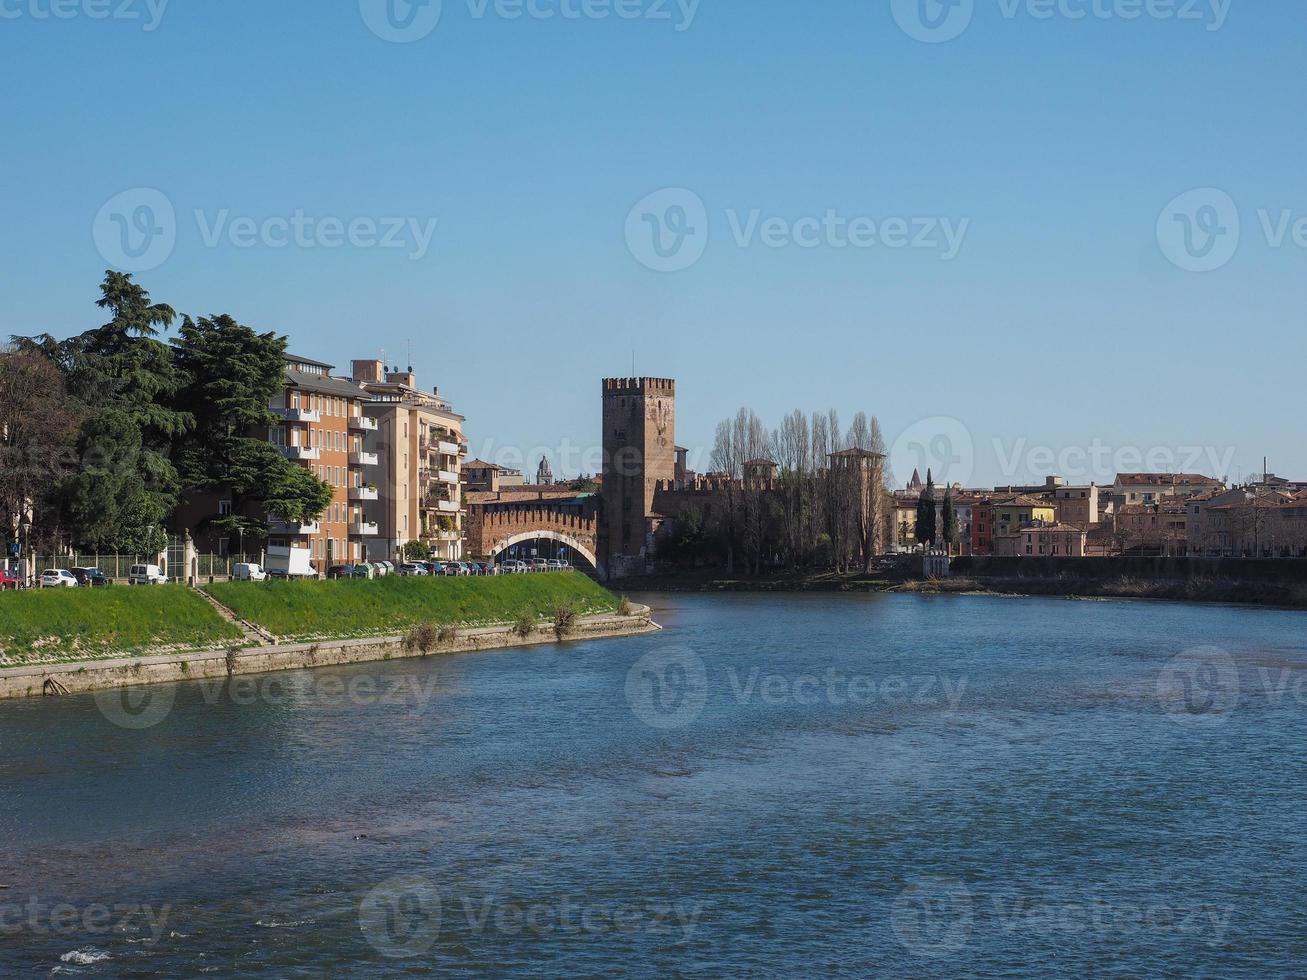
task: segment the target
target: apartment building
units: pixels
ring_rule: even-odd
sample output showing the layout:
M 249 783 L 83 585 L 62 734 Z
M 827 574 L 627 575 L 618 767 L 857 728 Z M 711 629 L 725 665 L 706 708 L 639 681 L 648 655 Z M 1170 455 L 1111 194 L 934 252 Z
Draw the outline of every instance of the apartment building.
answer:
M 463 557 L 464 511 L 461 484 L 462 463 L 468 447 L 463 433 L 464 420 L 434 387 L 430 392 L 418 388 L 413 370 L 389 369 L 379 360 L 356 360 L 352 362 L 353 381 L 365 392 L 364 412 L 373 424 L 364 432 L 365 448 L 381 460 L 375 484 L 368 489 L 374 544 L 381 557 L 398 557 L 409 542 L 422 541 L 437 559 L 456 560 Z
M 302 357 L 286 355 L 285 387 L 269 406 L 283 421 L 269 431 L 269 439 L 290 459 L 305 467 L 333 488 L 333 499 L 321 517 L 313 523 L 293 523 L 269 514 L 269 547 L 308 548 L 314 566 L 321 575 L 333 564 L 385 557 L 369 545 L 377 530 L 367 513 L 368 489 L 373 483 L 380 457 L 364 448 L 364 436 L 377 426 L 363 411 L 368 394 L 358 383 L 332 376 L 332 365 Z
M 1112 488 L 1113 496 L 1123 505 L 1153 505 L 1165 496 L 1185 498 L 1201 493 L 1225 488 L 1221 480 L 1199 474 L 1183 473 L 1119 473 Z

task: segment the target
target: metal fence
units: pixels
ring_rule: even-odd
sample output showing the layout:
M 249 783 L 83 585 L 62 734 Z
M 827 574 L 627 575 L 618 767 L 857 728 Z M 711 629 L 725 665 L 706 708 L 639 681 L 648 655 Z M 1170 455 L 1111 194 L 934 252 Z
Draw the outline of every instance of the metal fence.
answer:
M 76 552 L 63 555 L 35 556 L 33 574 L 37 579 L 46 569 L 97 568 L 110 579 L 126 582 L 132 565 L 159 563 L 160 555 L 139 555 L 91 552 Z M 219 579 L 230 578 L 234 564 L 249 562 L 261 563 L 260 555 L 231 555 L 197 554 L 195 573 L 197 581 L 206 581 L 211 577 Z M 167 552 L 165 573 L 171 581 L 185 581 L 187 575 L 183 548 L 170 545 Z

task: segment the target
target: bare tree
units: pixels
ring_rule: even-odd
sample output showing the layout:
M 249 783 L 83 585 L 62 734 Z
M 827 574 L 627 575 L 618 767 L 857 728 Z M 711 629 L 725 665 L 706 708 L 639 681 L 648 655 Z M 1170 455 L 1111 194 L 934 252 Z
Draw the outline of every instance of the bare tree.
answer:
M 78 416 L 66 394 L 62 371 L 47 355 L 34 348 L 0 350 L 0 512 L 9 540 L 17 540 L 21 525 L 31 524 L 36 537 L 51 545 L 57 534 L 59 520 L 55 494 L 74 459 Z

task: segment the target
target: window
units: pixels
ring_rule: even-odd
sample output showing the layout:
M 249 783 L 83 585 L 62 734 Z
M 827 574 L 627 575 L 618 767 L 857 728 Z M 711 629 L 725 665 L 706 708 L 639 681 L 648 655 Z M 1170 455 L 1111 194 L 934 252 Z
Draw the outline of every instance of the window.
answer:
M 226 517 L 231 515 L 232 511 L 232 501 L 228 500 L 224 500 L 218 502 L 218 513 L 220 517 Z

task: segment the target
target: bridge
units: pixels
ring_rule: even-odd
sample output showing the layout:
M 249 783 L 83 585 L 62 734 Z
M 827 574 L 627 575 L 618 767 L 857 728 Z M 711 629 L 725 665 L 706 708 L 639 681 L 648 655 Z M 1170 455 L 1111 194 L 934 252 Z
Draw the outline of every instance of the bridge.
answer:
M 525 545 L 546 558 L 558 554 L 588 574 L 598 574 L 597 545 L 597 498 L 590 494 L 548 490 L 520 491 L 505 490 L 496 492 L 470 492 L 465 494 L 465 551 L 470 557 L 498 560 L 508 551 Z

